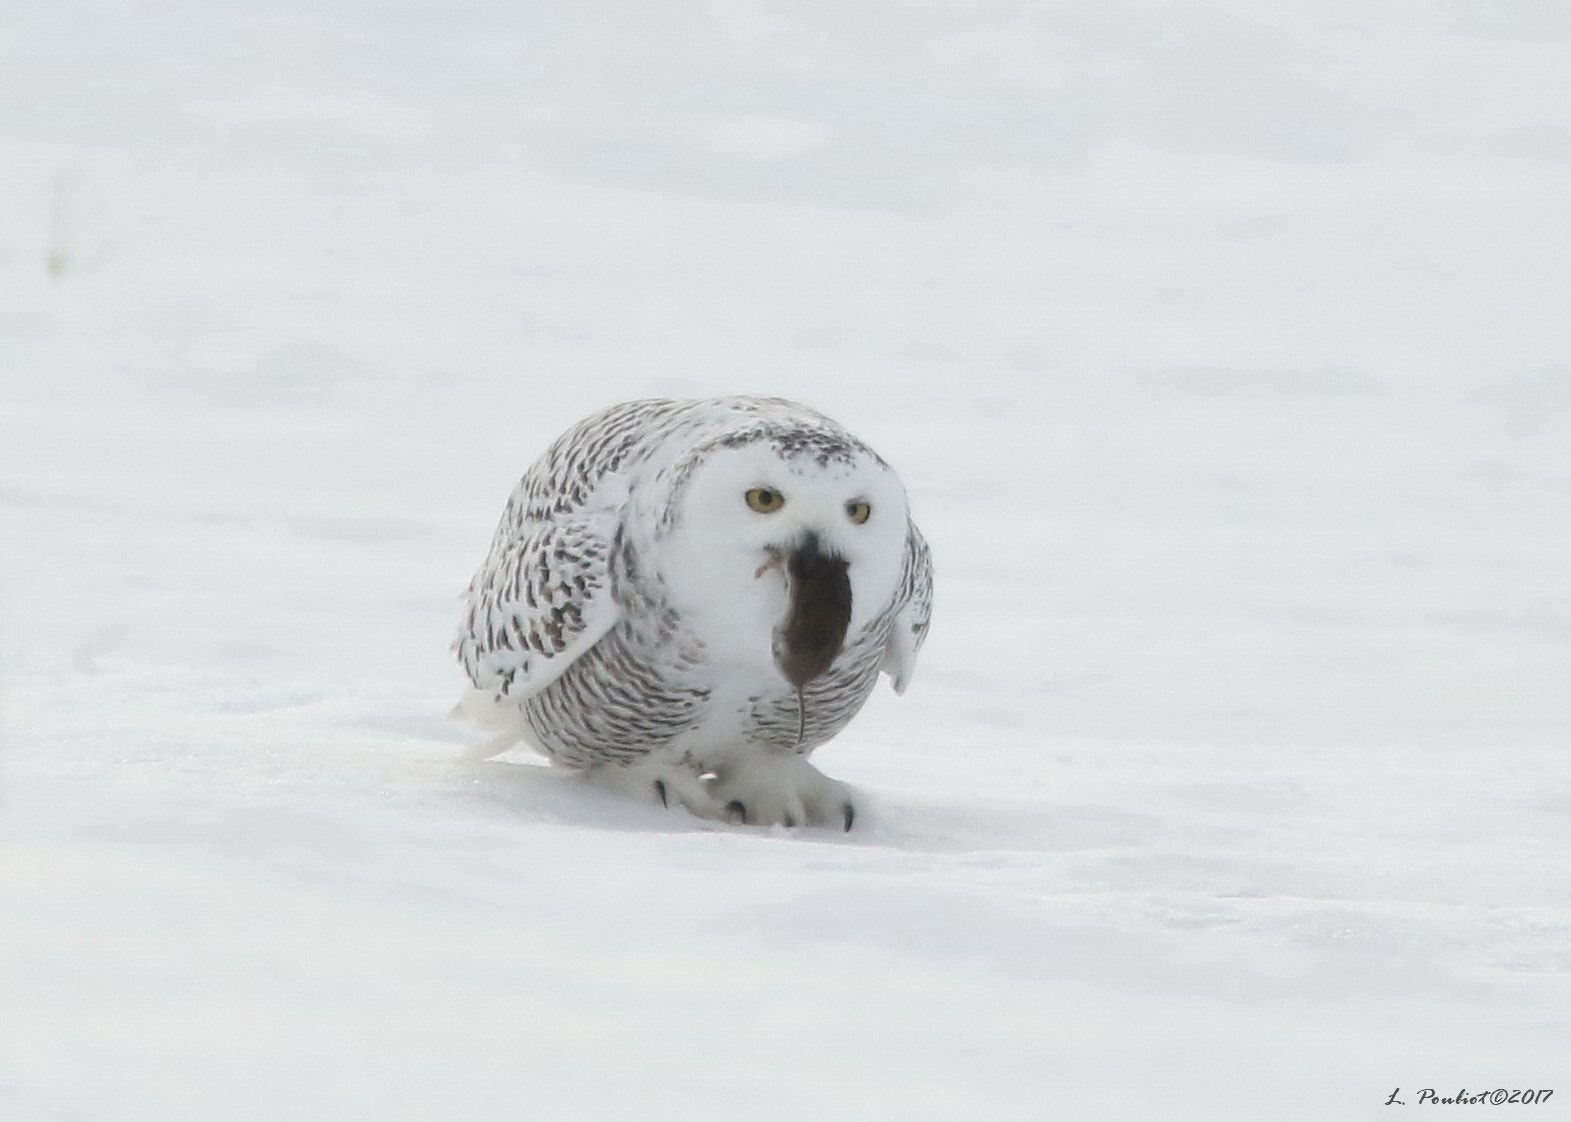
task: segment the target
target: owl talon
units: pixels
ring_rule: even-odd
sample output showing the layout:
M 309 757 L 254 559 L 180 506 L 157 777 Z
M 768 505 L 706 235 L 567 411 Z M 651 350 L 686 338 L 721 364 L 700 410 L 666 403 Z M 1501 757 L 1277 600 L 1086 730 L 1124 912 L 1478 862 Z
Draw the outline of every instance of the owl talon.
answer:
M 594 784 L 646 803 L 656 800 L 667 809 L 684 808 L 696 817 L 735 825 L 761 827 L 782 826 L 791 830 L 817 828 L 852 830 L 856 815 L 856 794 L 849 786 L 828 778 L 801 757 L 793 754 L 724 760 L 708 765 L 688 759 L 647 761 L 627 766 L 599 766 L 586 769 L 584 777 Z

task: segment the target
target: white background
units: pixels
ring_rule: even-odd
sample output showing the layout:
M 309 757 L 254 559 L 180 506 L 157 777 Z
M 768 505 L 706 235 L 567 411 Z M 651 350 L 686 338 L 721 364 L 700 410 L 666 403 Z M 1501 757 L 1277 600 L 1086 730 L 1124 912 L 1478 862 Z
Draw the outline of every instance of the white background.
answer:
M 1527 1118 L 1571 1117 L 1571 10 L 1552 0 L 1422 2 L 700 3 L 10 0 L 0 52 L 0 1119 L 1391 1119 L 1390 1091 L 1557 1087 Z M 865 792 L 872 810 L 851 836 L 720 827 L 602 796 L 523 762 L 467 763 L 476 736 L 444 719 L 459 684 L 446 649 L 463 589 L 515 479 L 552 437 L 589 410 L 629 397 L 750 392 L 790 395 L 835 415 L 898 466 L 937 558 L 935 628 L 907 697 L 881 693 L 816 763 Z

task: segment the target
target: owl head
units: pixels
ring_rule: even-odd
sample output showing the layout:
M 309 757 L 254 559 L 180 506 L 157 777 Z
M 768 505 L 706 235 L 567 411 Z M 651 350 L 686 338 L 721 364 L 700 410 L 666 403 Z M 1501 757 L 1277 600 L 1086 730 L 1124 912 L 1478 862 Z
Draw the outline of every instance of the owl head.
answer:
M 829 669 L 846 641 L 883 614 L 899 589 L 908 529 L 907 498 L 898 477 L 878 455 L 837 428 L 759 425 L 693 448 L 669 473 L 657 555 L 668 592 L 685 617 L 691 612 L 717 656 L 745 662 L 771 661 L 787 683 L 799 690 Z

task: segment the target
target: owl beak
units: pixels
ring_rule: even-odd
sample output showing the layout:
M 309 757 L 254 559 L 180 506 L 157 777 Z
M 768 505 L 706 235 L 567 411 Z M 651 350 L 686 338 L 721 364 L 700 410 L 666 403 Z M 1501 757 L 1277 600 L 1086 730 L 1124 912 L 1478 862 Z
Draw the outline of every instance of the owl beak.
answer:
M 823 551 L 818 536 L 810 531 L 784 556 L 789 602 L 785 617 L 773 632 L 773 657 L 782 674 L 798 690 L 827 671 L 842 648 L 851 617 L 852 593 L 846 558 Z

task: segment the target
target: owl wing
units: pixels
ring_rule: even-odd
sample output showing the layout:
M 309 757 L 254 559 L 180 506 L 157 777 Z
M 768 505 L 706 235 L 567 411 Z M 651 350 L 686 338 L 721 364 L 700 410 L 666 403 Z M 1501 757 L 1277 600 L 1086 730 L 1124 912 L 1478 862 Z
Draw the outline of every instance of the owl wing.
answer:
M 629 494 L 630 475 L 688 416 L 691 407 L 675 401 L 645 400 L 618 404 L 585 418 L 558 438 L 520 480 L 501 519 L 487 559 L 468 587 L 467 606 L 452 647 L 476 688 L 496 702 L 518 703 L 546 688 L 612 628 L 620 617 L 611 568 Z
M 454 650 L 475 687 L 497 702 L 519 702 L 544 689 L 613 627 L 620 614 L 610 587 L 609 561 L 616 526 L 602 519 L 524 521 L 512 535 L 498 537 L 487 561 L 471 582 L 467 595 L 468 605 L 454 642 Z
M 918 654 L 928 633 L 932 601 L 932 569 L 930 549 L 913 521 L 909 526 L 905 550 L 902 582 L 896 601 L 898 605 L 880 669 L 890 676 L 895 692 L 902 695 L 913 674 Z

